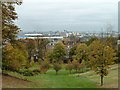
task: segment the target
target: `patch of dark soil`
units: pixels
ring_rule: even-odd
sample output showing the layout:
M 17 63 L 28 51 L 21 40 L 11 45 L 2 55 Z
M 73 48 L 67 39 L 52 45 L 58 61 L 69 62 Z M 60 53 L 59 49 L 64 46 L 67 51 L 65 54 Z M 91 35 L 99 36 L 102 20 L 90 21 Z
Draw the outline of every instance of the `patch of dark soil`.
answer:
M 7 75 L 9 74 L 2 73 L 2 76 L 5 76 L 10 77 L 15 79 L 22 80 L 28 82 L 33 82 L 26 79 L 21 79 L 13 76 Z

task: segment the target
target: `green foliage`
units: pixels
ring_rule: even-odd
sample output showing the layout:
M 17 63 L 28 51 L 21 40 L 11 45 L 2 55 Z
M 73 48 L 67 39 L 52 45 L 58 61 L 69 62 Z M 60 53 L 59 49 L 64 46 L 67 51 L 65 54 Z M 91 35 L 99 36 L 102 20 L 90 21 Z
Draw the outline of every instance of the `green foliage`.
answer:
M 35 41 L 31 39 L 26 39 L 25 41 L 25 45 L 26 45 L 29 56 L 29 62 L 32 56 L 33 58 L 35 47 Z
M 32 58 L 30 62 L 30 66 L 32 66 L 36 63 L 34 63 L 34 59 Z
M 72 56 L 77 54 L 75 53 L 77 48 L 77 45 L 74 45 L 71 49 L 70 47 L 69 56 L 69 57 L 73 59 Z
M 46 55 L 47 57 L 50 61 L 50 62 L 59 63 L 64 62 L 62 60 L 64 59 L 66 54 L 65 45 L 61 42 L 55 44 L 53 49 L 47 51 Z
M 57 62 L 62 62 L 59 60 L 63 60 L 61 59 L 65 58 L 66 53 L 65 46 L 62 42 L 58 42 L 60 43 L 56 43 L 53 49 L 53 54 L 52 54 L 54 58 L 56 61 Z
M 38 64 L 41 65 L 43 61 L 41 58 L 38 60 Z
M 38 38 L 35 40 L 36 44 L 36 49 L 39 50 L 34 53 L 38 54 L 38 58 L 44 59 L 45 55 L 47 50 L 46 51 L 46 46 L 49 42 L 49 40 L 47 39 L 40 39 Z
M 32 66 L 28 63 L 26 63 L 25 68 L 27 69 L 31 67 Z
M 42 62 L 40 66 L 41 73 L 45 73 L 46 75 L 46 73 L 50 67 L 49 63 L 50 62 L 46 60 Z
M 35 73 L 33 74 L 40 74 L 41 72 L 41 70 L 40 69 L 36 69 L 32 71 Z
M 55 64 L 54 62 L 53 67 L 56 72 L 56 76 L 57 74 L 57 73 L 60 69 L 61 71 L 61 67 L 62 68 L 60 64 L 56 63 Z
M 32 59 L 30 62 L 28 60 L 25 66 L 26 70 L 27 69 L 35 65 L 33 58 Z
M 68 63 L 65 68 L 67 68 L 65 69 L 70 71 L 70 75 L 73 68 L 73 64 L 72 63 Z
M 76 59 L 81 63 L 82 63 L 82 60 L 85 60 L 87 63 L 88 59 L 88 47 L 85 43 L 81 43 L 81 44 L 77 46 L 76 53 L 77 54 L 73 57 Z
M 34 74 L 35 73 L 31 70 L 27 70 L 24 72 L 24 76 L 33 76 Z
M 50 61 L 51 63 L 54 58 L 53 53 L 53 49 L 49 49 L 48 51 L 47 49 L 46 56 Z

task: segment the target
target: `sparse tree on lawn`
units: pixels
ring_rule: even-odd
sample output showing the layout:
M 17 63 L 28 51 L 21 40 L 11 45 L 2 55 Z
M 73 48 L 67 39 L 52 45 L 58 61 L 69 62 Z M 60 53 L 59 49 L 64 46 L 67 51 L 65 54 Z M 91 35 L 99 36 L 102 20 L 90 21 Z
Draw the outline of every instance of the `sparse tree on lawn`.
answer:
M 71 72 L 73 68 L 73 67 L 72 63 L 68 63 L 66 66 L 66 70 L 69 70 L 70 72 L 71 75 Z
M 73 69 L 77 71 L 79 67 L 79 62 L 76 60 L 74 60 L 72 61 Z
M 53 54 L 52 55 L 56 61 L 56 63 L 61 63 L 63 59 L 64 59 L 66 54 L 65 45 L 61 42 L 57 43 L 56 43 L 53 49 Z
M 47 74 L 46 73 L 49 69 L 50 67 L 49 62 L 50 61 L 46 60 L 42 62 L 40 66 L 41 73 Z
M 108 46 L 105 42 L 98 40 L 99 41 L 94 41 L 89 47 L 90 52 L 89 55 L 89 61 L 90 59 L 89 63 L 91 67 L 91 69 L 95 71 L 95 72 L 101 76 L 101 87 L 103 84 L 103 77 L 106 76 L 107 76 L 108 72 L 108 68 L 111 68 L 108 66 L 114 64 L 114 60 L 115 60 L 118 58 L 114 56 L 117 54 L 113 52 L 115 51 L 111 48 L 113 47 Z
M 61 70 L 61 68 L 62 68 L 60 64 L 56 63 L 55 64 L 54 62 L 53 67 L 56 72 L 56 76 L 57 75 L 59 70 Z

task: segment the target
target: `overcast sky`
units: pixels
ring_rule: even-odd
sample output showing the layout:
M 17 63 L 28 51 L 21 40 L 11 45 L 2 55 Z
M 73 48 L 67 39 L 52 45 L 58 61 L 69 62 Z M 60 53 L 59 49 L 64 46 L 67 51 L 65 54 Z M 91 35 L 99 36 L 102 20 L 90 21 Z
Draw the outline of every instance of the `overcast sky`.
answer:
M 39 32 L 54 31 L 62 31 L 64 30 L 82 32 L 97 32 L 101 31 L 101 28 L 105 28 L 103 29 L 106 30 L 107 24 L 111 24 L 113 26 L 113 30 L 117 31 L 118 17 L 118 0 L 23 0 L 23 4 L 21 6 L 17 6 L 16 9 L 19 17 L 17 21 L 16 22 L 22 30 L 26 32 L 35 31 Z

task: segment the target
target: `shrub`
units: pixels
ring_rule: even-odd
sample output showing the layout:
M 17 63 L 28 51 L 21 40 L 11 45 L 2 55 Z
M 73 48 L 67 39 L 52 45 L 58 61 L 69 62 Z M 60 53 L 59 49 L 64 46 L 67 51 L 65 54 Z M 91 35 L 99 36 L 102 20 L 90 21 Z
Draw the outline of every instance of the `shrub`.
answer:
M 47 61 L 43 61 L 40 66 L 41 73 L 45 73 L 46 75 L 46 73 L 50 67 L 49 62 Z
M 65 68 L 67 68 L 65 69 L 70 71 L 70 75 L 73 68 L 73 66 L 70 62 L 69 64 L 67 64 Z
M 79 68 L 79 62 L 76 60 L 74 60 L 72 61 L 73 69 L 77 71 Z
M 25 66 L 26 69 L 30 68 L 31 66 L 28 62 Z
M 81 68 L 83 73 L 83 66 L 84 65 L 80 64 L 79 63 L 78 70 L 81 70 Z
M 31 59 L 30 64 L 31 68 L 35 63 L 34 62 L 34 59 Z
M 31 61 L 26 63 L 25 68 L 27 69 L 31 67 L 35 64 L 33 58 Z
M 56 76 L 58 72 L 61 68 L 61 65 L 56 63 L 52 65 L 54 66 L 53 67 L 56 72 Z
M 42 59 L 39 59 L 38 62 L 39 65 L 41 65 L 43 61 Z
M 22 66 L 26 64 L 26 61 L 28 57 L 28 54 L 26 50 L 24 45 L 21 43 L 22 47 L 21 45 L 22 48 L 18 47 L 19 46 L 14 46 L 9 43 L 4 47 L 3 46 L 2 54 L 3 58 L 2 59 L 2 69 L 4 70 L 19 71 L 22 67 Z
M 28 70 L 24 72 L 24 76 L 33 76 L 34 74 L 34 72 L 30 70 Z
M 37 69 L 33 70 L 34 74 L 40 74 L 41 73 L 40 69 Z

